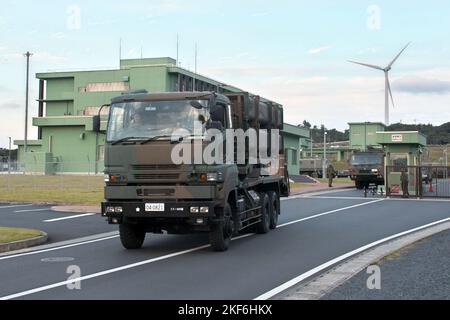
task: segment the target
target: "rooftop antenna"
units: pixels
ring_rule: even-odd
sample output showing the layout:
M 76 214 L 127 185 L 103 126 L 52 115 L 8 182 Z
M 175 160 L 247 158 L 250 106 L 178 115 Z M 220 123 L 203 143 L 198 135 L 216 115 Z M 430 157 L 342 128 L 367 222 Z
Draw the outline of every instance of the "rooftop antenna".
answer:
M 120 38 L 119 41 L 119 61 L 123 60 L 122 59 L 122 38 Z
M 385 68 L 383 68 L 379 66 L 367 64 L 349 60 L 349 62 L 360 65 L 378 70 L 383 71 L 385 75 L 385 124 L 389 126 L 389 96 L 390 96 L 392 103 L 393 107 L 394 106 L 394 102 L 390 84 L 389 77 L 389 71 L 391 70 L 393 65 L 397 60 L 400 56 L 410 44 L 409 42 L 395 57 Z
M 179 59 L 179 36 L 177 32 L 176 52 L 176 66 L 179 66 L 179 61 L 178 63 Z

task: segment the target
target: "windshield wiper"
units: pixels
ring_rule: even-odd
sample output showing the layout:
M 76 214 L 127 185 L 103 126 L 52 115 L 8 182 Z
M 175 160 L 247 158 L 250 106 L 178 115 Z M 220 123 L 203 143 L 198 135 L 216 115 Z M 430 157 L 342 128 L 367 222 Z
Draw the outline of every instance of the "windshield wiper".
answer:
M 113 142 L 112 145 L 116 145 L 121 143 L 129 141 L 129 140 L 138 139 L 138 140 L 141 139 L 141 140 L 145 138 L 139 137 L 125 137 L 127 138 L 123 138 Z
M 150 142 L 155 141 L 159 139 L 166 138 L 170 138 L 173 136 L 169 135 L 158 135 L 160 136 L 155 136 L 151 138 L 145 140 L 140 143 L 142 145 L 150 143 Z

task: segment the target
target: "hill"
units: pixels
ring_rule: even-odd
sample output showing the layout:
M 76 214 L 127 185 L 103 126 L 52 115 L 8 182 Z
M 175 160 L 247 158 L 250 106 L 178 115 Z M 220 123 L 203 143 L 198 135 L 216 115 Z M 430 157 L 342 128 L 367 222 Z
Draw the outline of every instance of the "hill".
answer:
M 393 124 L 387 127 L 386 131 L 418 131 L 427 136 L 428 144 L 435 145 L 444 145 L 450 143 L 450 122 L 448 122 L 439 126 L 434 126 L 431 124 L 405 124 L 399 123 Z M 332 142 L 345 141 L 349 141 L 349 130 L 341 131 L 334 129 L 328 129 L 323 125 L 319 127 L 311 125 L 306 119 L 300 126 L 310 128 L 313 142 L 316 143 L 323 143 L 324 130 L 327 130 L 328 134 L 327 141 Z

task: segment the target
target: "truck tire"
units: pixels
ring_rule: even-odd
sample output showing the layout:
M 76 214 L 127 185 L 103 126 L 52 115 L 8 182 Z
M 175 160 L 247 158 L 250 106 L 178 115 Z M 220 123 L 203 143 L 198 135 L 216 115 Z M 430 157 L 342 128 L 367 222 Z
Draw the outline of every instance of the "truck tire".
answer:
M 145 239 L 146 233 L 140 226 L 132 224 L 126 223 L 122 223 L 119 227 L 120 239 L 122 244 L 124 248 L 131 250 L 136 249 L 140 249 L 142 246 Z
M 363 189 L 363 186 L 361 182 L 357 181 L 356 180 L 355 185 L 356 189 L 361 190 Z
M 234 231 L 234 222 L 233 222 L 231 206 L 227 203 L 223 209 L 223 221 L 220 222 L 211 226 L 211 229 L 209 233 L 209 241 L 211 246 L 213 250 L 218 252 L 222 252 L 227 250 L 231 241 Z
M 260 234 L 264 234 L 269 232 L 270 228 L 270 205 L 269 198 L 268 194 L 262 192 L 261 197 L 262 197 L 261 204 L 261 218 L 260 216 L 261 221 L 257 224 L 256 225 L 256 233 Z
M 276 229 L 280 212 L 280 199 L 277 193 L 273 191 L 272 191 L 268 193 L 270 206 L 270 229 Z

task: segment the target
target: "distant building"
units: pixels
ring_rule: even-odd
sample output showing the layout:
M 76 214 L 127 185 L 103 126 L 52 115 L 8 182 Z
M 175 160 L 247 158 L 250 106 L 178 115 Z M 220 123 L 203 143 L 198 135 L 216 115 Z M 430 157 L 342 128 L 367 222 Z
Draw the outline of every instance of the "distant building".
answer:
M 93 130 L 93 116 L 98 114 L 101 106 L 110 102 L 111 98 L 118 96 L 125 91 L 143 89 L 151 92 L 204 91 L 213 91 L 221 93 L 242 92 L 243 90 L 206 77 L 199 75 L 177 66 L 176 60 L 167 57 L 163 58 L 129 59 L 120 61 L 120 68 L 113 70 L 99 70 L 39 73 L 35 76 L 39 79 L 38 116 L 33 118 L 33 125 L 38 127 L 38 140 L 29 140 L 27 144 L 28 152 L 24 154 L 24 140 L 18 140 L 14 142 L 19 148 L 18 161 L 22 163 L 24 171 L 52 173 L 102 173 L 104 168 L 103 160 L 105 139 L 104 134 L 96 134 Z M 102 128 L 106 128 L 108 108 L 103 108 Z M 297 138 L 296 151 L 300 148 L 302 136 Z M 289 133 L 290 138 L 296 133 Z M 303 132 L 300 128 L 299 134 Z
M 311 134 L 309 129 L 305 127 L 301 127 L 288 124 L 285 123 L 283 132 L 284 140 L 285 156 L 289 174 L 292 175 L 299 175 L 300 171 L 300 159 L 302 155 L 305 150 L 310 150 L 311 146 Z
M 370 147 L 381 148 L 377 141 L 377 137 L 376 133 L 379 132 L 385 131 L 386 126 L 380 122 L 356 122 L 352 123 L 349 123 L 350 149 L 357 150 L 365 150 Z

